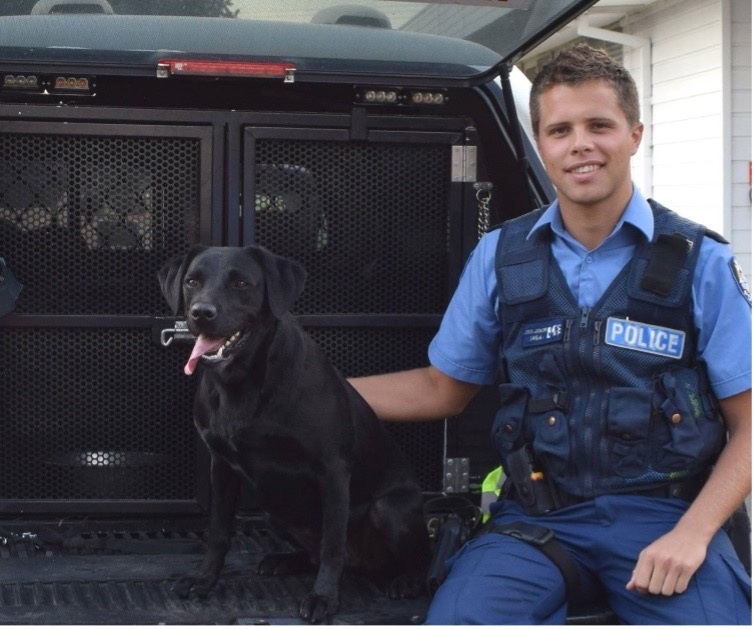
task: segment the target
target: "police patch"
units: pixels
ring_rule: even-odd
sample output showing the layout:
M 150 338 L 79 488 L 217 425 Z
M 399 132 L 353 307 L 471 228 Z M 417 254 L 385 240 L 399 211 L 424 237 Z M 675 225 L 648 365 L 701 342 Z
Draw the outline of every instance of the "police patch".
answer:
M 524 325 L 521 333 L 523 346 L 528 347 L 542 345 L 557 342 L 562 340 L 564 327 L 562 319 L 552 319 L 545 321 L 534 322 Z
M 729 265 L 737 285 L 742 294 L 751 306 L 752 301 L 751 294 L 745 274 L 742 268 L 736 259 L 732 258 L 730 261 Z
M 686 332 L 644 323 L 610 317 L 607 321 L 605 336 L 605 343 L 612 346 L 678 359 L 682 358 Z

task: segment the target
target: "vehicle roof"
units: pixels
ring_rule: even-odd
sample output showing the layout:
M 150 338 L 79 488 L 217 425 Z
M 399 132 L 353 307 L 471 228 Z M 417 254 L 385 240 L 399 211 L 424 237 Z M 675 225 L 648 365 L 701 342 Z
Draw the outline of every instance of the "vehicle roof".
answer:
M 96 72 L 154 74 L 158 60 L 167 57 L 186 59 L 281 61 L 294 64 L 299 74 L 417 76 L 428 78 L 465 79 L 487 73 L 492 67 L 507 63 L 597 1 L 593 0 L 438 0 L 434 3 L 409 0 L 351 0 L 352 4 L 343 4 L 341 0 L 277 0 L 273 3 L 250 0 L 13 0 L 0 4 L 0 69 L 12 67 L 14 71 L 80 67 Z
M 405 74 L 417 73 L 460 77 L 471 76 L 501 61 L 500 55 L 476 43 L 433 35 L 344 25 L 166 16 L 78 15 L 36 15 L 0 17 L 0 60 L 20 62 L 30 65 L 42 63 L 98 66 L 128 66 L 135 70 L 142 68 L 153 76 L 158 59 L 166 57 L 228 59 L 280 60 L 295 63 L 300 71 L 326 72 L 351 71 L 357 68 L 371 72 L 383 70 Z

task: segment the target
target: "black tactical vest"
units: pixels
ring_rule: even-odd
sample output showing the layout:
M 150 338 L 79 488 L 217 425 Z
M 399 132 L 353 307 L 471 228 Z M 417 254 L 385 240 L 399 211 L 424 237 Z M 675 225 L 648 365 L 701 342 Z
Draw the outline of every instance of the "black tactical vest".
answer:
M 580 309 L 550 249 L 551 230 L 542 229 L 528 241 L 526 236 L 545 210 L 538 210 L 503 224 L 495 261 L 504 338 L 500 358 L 503 383 L 500 387 L 501 408 L 493 425 L 493 440 L 503 458 L 529 443 L 546 476 L 568 494 L 585 497 L 649 488 L 706 471 L 718 456 L 724 442 L 724 427 L 703 364 L 698 361 L 691 298 L 692 278 L 704 235 L 722 238 L 650 200 L 655 222 L 654 241 L 639 246 L 632 261 L 624 267 L 594 307 Z

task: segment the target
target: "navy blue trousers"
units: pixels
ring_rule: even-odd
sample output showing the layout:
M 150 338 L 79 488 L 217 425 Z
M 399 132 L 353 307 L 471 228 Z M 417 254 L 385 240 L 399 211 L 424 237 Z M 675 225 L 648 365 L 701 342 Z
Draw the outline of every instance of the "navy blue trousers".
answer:
M 492 506 L 493 522 L 501 524 L 517 520 L 530 521 L 554 530 L 557 540 L 572 554 L 581 574 L 583 601 L 604 599 L 622 623 L 663 625 L 676 624 L 688 625 L 711 624 L 716 625 L 751 624 L 751 582 L 725 533 L 720 530 L 710 544 L 705 561 L 694 576 L 685 592 L 674 596 L 645 595 L 625 590 L 640 552 L 649 544 L 672 529 L 689 505 L 679 500 L 624 495 L 600 497 L 541 517 L 528 517 L 512 501 L 502 500 Z M 560 572 L 550 560 L 535 547 L 506 535 L 490 533 L 471 540 L 452 558 L 449 576 L 434 596 L 426 624 L 564 624 L 567 614 L 564 583 Z

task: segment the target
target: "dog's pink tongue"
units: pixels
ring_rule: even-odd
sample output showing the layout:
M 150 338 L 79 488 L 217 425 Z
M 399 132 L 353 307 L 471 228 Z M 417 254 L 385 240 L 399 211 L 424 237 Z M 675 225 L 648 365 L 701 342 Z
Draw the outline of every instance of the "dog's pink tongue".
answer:
M 200 334 L 197 338 L 190 357 L 184 368 L 185 375 L 192 375 L 201 356 L 206 353 L 215 352 L 225 341 L 225 337 L 217 337 Z

